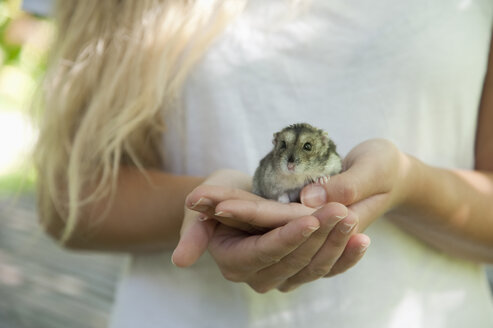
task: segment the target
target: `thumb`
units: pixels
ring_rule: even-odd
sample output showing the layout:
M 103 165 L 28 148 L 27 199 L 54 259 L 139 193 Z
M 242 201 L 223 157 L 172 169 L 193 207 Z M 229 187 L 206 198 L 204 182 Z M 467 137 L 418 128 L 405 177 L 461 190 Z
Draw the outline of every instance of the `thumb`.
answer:
M 356 163 L 346 171 L 331 177 L 327 183 L 323 184 L 311 184 L 303 188 L 300 196 L 302 204 L 313 208 L 317 208 L 329 202 L 337 202 L 347 206 L 378 193 L 383 193 L 388 191 L 388 187 L 383 174 L 381 174 L 380 169 L 372 169 L 372 165 L 363 165 L 364 163 Z
M 196 215 L 190 215 L 194 218 L 190 220 L 184 219 L 184 225 L 179 242 L 174 251 L 171 260 L 173 264 L 179 267 L 187 267 L 195 263 L 207 249 L 211 237 L 217 224 L 216 220 L 199 221 L 196 217 Z
M 389 193 L 402 178 L 409 165 L 409 159 L 394 144 L 387 140 L 381 139 L 373 139 L 364 142 L 355 147 L 345 158 L 343 166 L 348 169 L 343 172 L 334 176 L 325 184 L 321 185 L 309 185 L 302 190 L 301 199 L 303 204 L 312 207 L 319 207 L 328 202 L 338 202 L 347 206 L 377 194 Z

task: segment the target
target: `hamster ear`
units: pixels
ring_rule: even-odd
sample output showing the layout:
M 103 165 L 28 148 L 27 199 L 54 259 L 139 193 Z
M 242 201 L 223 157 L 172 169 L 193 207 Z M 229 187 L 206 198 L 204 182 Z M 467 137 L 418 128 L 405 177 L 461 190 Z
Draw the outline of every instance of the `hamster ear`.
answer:
M 322 139 L 324 144 L 325 145 L 330 149 L 335 151 L 336 150 L 336 146 L 332 139 L 329 138 L 328 133 L 324 131 L 322 135 Z
M 330 139 L 327 132 L 323 131 L 322 134 L 322 140 L 324 145 L 329 145 Z
M 275 145 L 277 144 L 278 140 L 279 132 L 275 133 L 274 132 L 273 137 L 272 144 Z

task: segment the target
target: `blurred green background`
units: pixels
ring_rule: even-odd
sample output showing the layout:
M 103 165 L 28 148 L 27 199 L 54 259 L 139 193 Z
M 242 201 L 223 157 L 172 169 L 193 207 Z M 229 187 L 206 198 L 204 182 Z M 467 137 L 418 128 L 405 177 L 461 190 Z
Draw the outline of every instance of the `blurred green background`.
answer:
M 20 0 L 0 0 L 0 119 L 0 193 L 13 193 L 32 189 L 35 178 L 29 153 L 36 136 L 36 130 L 30 120 L 31 102 L 37 86 L 46 66 L 46 61 L 50 40 L 53 34 L 53 25 L 48 20 L 34 17 L 25 13 L 20 10 Z

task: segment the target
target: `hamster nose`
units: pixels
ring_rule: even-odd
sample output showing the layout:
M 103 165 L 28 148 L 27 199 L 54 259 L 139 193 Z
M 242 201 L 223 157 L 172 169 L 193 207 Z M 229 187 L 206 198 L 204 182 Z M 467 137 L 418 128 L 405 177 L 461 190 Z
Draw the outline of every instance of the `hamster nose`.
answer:
M 288 163 L 294 163 L 295 160 L 293 155 L 291 154 L 288 159 Z

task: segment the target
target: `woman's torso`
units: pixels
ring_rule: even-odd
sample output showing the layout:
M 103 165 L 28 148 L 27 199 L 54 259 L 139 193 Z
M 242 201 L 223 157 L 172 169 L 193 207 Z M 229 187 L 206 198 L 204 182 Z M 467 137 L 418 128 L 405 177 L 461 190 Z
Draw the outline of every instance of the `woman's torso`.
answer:
M 270 150 L 272 133 L 291 123 L 306 122 L 327 130 L 342 155 L 364 140 L 377 137 L 390 139 L 401 149 L 432 165 L 447 167 L 472 168 L 477 111 L 487 59 L 493 14 L 493 3 L 487 0 L 347 1 L 312 0 L 309 9 L 289 11 L 289 0 L 252 0 L 242 15 L 218 38 L 191 75 L 184 90 L 183 111 L 170 115 L 165 140 L 166 170 L 181 174 L 206 175 L 219 168 L 233 168 L 252 174 L 262 156 Z M 407 327 L 493 327 L 493 308 L 484 274 L 478 265 L 447 256 L 425 245 L 382 218 L 367 229 L 373 243 L 359 264 L 343 275 L 310 283 L 287 295 L 274 291 L 264 295 L 256 294 L 245 285 L 225 281 L 208 254 L 189 269 L 179 269 L 170 264 L 170 253 L 134 257 L 120 286 L 112 327 Z

